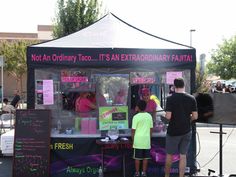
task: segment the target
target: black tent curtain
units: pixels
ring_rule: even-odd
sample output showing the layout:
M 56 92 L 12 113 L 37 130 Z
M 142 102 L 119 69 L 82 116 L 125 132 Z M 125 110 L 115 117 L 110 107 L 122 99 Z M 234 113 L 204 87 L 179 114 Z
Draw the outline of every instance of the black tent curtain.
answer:
M 197 104 L 198 102 L 198 107 L 199 117 L 198 122 L 207 123 L 217 124 L 221 124 L 236 125 L 236 94 L 232 93 L 209 93 L 211 94 L 204 93 L 200 93 L 196 96 Z
M 27 63 L 28 69 L 27 92 L 27 109 L 35 109 L 35 70 L 38 69 L 57 67 L 60 68 L 97 68 L 95 69 L 104 68 L 112 68 L 117 69 L 122 68 L 134 68 L 156 70 L 161 69 L 172 70 L 190 70 L 190 92 L 194 94 L 195 88 L 195 78 L 196 56 L 196 50 L 192 48 L 190 49 L 147 49 L 113 48 L 58 48 L 42 47 L 32 46 L 27 48 Z M 189 154 L 191 173 L 195 173 L 197 168 L 195 164 L 196 144 L 196 140 L 195 133 L 193 133 L 191 148 L 191 152 Z M 195 125 L 193 125 L 193 131 L 196 131 Z

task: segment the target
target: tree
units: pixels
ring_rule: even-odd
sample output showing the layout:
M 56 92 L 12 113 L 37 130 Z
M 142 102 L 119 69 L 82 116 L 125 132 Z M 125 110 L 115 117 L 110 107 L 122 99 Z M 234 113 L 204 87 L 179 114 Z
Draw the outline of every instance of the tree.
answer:
M 0 41 L 0 55 L 3 55 L 5 60 L 5 64 L 4 68 L 8 73 L 9 74 L 15 78 L 17 83 L 17 89 L 20 90 L 21 95 L 22 93 L 23 76 L 27 73 L 26 54 L 26 47 L 32 44 L 38 43 L 38 41 L 29 41 L 21 40 L 17 40 L 15 41 Z
M 201 64 L 197 63 L 196 72 L 195 70 L 196 76 L 196 92 L 201 93 L 208 92 L 210 88 L 209 85 L 209 84 L 206 79 L 207 77 L 207 75 L 208 71 L 205 71 L 204 74 L 201 74 L 200 69 L 200 65 Z
M 98 18 L 98 16 L 100 12 L 101 4 L 98 3 L 98 0 L 67 0 L 65 4 L 65 0 L 58 0 L 58 11 L 54 26 L 53 32 L 53 36 L 56 38 L 62 37 L 70 34 L 86 27 L 95 22 Z
M 231 38 L 232 39 L 226 40 L 226 38 L 223 42 L 223 44 L 219 45 L 217 50 L 213 51 L 213 53 L 211 57 L 211 61 L 207 64 L 207 68 L 208 68 L 210 74 L 214 74 L 221 77 L 223 79 L 225 79 L 236 78 L 236 35 Z

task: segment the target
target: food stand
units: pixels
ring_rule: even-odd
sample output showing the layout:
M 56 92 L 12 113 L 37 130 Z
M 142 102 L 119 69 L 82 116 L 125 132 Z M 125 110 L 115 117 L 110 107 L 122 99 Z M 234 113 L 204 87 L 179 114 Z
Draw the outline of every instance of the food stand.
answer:
M 73 34 L 51 41 L 30 46 L 27 49 L 28 80 L 27 83 L 27 109 L 50 109 L 52 114 L 51 143 L 51 176 L 59 177 L 88 176 L 98 176 L 98 170 L 101 164 L 101 158 L 100 147 L 96 145 L 96 140 L 101 138 L 107 135 L 107 131 L 114 128 L 118 130 L 120 137 L 125 137 L 130 138 L 130 129 L 135 105 L 140 96 L 139 90 L 143 87 L 148 87 L 153 95 L 158 98 L 161 106 L 165 106 L 165 100 L 173 81 L 176 76 L 182 76 L 186 81 L 186 91 L 192 93 L 194 89 L 195 77 L 196 55 L 195 49 L 184 45 L 157 37 L 142 31 L 128 24 L 112 14 L 109 14 L 104 17 L 92 25 Z M 163 174 L 165 154 L 165 140 L 166 126 L 162 121 L 158 115 L 155 120 L 155 124 L 151 150 L 152 158 L 149 166 L 148 173 L 152 176 L 159 176 Z M 132 157 L 132 146 L 119 147 L 108 144 L 105 148 L 111 152 L 104 156 L 104 162 L 105 176 L 114 175 L 120 172 L 122 155 L 118 151 L 118 149 L 125 149 L 127 176 L 133 175 L 134 165 Z M 93 99 L 97 109 L 82 114 L 75 109 L 76 100 L 85 92 L 89 92 Z M 187 165 L 190 171 L 194 173 L 196 169 L 195 160 L 195 138 L 191 145 Z M 122 101 L 116 102 L 116 95 L 122 93 Z M 178 165 L 174 164 L 172 171 L 174 173 L 178 172 Z M 178 156 L 175 156 L 175 162 L 178 163 Z

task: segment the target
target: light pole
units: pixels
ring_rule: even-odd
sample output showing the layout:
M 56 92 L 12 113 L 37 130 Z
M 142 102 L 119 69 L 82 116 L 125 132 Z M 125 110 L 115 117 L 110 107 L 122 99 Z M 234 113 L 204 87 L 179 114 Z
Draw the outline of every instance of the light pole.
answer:
M 190 45 L 192 48 L 192 32 L 193 32 L 197 31 L 194 29 L 190 29 Z
M 3 56 L 0 56 L 0 60 L 1 74 L 1 101 L 2 105 L 1 105 L 3 109 L 3 96 L 4 92 L 3 91 L 4 87 L 3 83 L 4 85 L 3 80 L 3 72 L 4 60 Z

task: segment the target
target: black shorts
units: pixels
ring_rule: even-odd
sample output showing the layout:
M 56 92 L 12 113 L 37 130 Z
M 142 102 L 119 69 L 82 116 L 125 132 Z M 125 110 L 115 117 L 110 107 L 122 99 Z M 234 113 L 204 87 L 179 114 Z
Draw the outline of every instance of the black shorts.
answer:
M 149 159 L 151 158 L 150 153 L 150 149 L 133 149 L 133 158 L 138 160 Z

